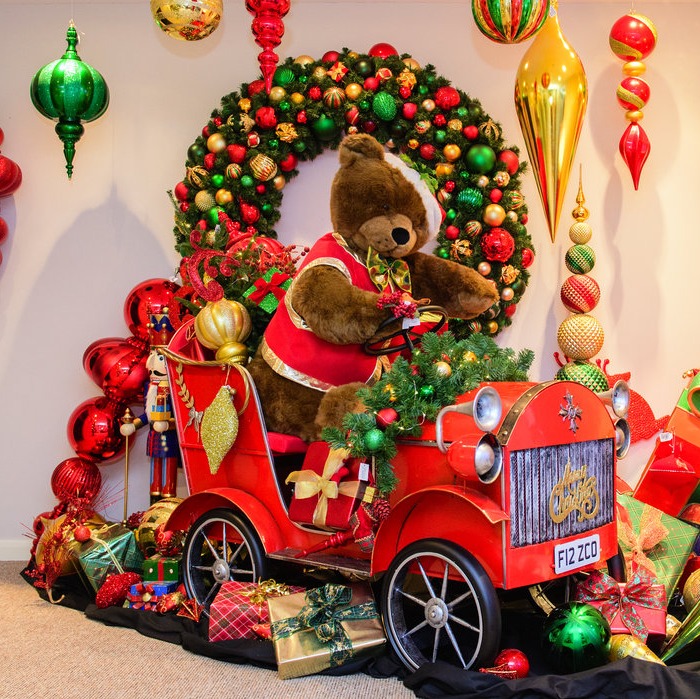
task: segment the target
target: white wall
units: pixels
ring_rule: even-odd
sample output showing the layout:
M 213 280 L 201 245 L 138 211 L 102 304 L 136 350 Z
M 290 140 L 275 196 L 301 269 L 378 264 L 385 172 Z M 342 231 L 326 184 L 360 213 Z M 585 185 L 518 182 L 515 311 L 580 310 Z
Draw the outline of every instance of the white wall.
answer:
M 258 76 L 257 53 L 243 1 L 226 0 L 223 25 L 206 40 L 189 44 L 168 38 L 152 22 L 148 1 L 52 4 L 30 1 L 0 4 L 3 28 L 0 80 L 0 127 L 6 132 L 2 152 L 20 164 L 25 180 L 14 197 L 0 199 L 0 213 L 11 227 L 0 267 L 0 467 L 1 471 L 0 558 L 26 559 L 30 539 L 25 537 L 36 515 L 56 505 L 49 481 L 56 464 L 73 455 L 65 435 L 72 410 L 85 399 L 101 393 L 82 370 L 82 352 L 97 338 L 129 335 L 121 313 L 128 290 L 145 279 L 172 275 L 178 262 L 172 243 L 172 209 L 165 192 L 182 178 L 186 150 L 223 96 Z M 589 81 L 589 107 L 575 163 L 583 163 L 585 191 L 598 261 L 594 273 L 604 294 L 596 313 L 607 333 L 601 356 L 610 357 L 612 371 L 631 370 L 633 387 L 647 398 L 657 416 L 670 412 L 682 388 L 681 372 L 700 363 L 694 308 L 699 251 L 696 160 L 699 156 L 697 71 L 700 63 L 700 5 L 688 3 L 637 2 L 637 10 L 653 19 L 660 35 L 658 49 L 646 60 L 652 95 L 643 123 L 653 146 L 637 193 L 616 148 L 626 123 L 614 96 L 622 65 L 608 47 L 608 32 L 614 21 L 629 10 L 628 3 L 562 2 L 559 15 L 564 33 L 583 61 Z M 514 75 L 526 46 L 502 46 L 489 42 L 475 29 L 469 2 L 328 2 L 293 0 L 279 54 L 321 56 L 327 49 L 347 47 L 364 53 L 377 41 L 387 41 L 424 64 L 431 63 L 455 85 L 481 101 L 487 112 L 502 124 L 506 140 L 525 148 L 513 106 Z M 524 189 L 530 208 L 529 228 L 537 249 L 532 281 L 509 330 L 499 336 L 500 344 L 534 349 L 537 356 L 532 374 L 535 379 L 550 379 L 555 373 L 556 328 L 567 314 L 559 300 L 559 286 L 567 274 L 563 264 L 577 183 L 571 181 L 556 243 L 550 243 L 532 175 L 526 176 Z M 89 125 L 77 148 L 73 181 L 66 179 L 61 145 L 50 122 L 39 115 L 28 97 L 33 73 L 63 53 L 65 31 L 72 14 L 82 38 L 78 53 L 107 79 L 112 99 L 107 115 Z M 279 233 L 286 242 L 310 241 L 328 229 L 327 193 L 336 158 L 329 153 L 303 169 L 302 175 L 286 188 Z M 148 505 L 143 440 L 132 452 L 130 511 Z M 122 462 L 101 467 L 107 480 L 103 503 L 114 518 L 121 517 Z

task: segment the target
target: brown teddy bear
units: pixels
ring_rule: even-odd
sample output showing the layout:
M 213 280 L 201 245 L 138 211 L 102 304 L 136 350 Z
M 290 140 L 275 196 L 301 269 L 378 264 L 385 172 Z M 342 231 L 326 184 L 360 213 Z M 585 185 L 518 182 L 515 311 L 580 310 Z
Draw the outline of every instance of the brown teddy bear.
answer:
M 375 337 L 379 325 L 392 315 L 391 309 L 379 302 L 383 294 L 404 294 L 404 298 L 422 299 L 445 308 L 450 318 L 472 318 L 482 313 L 498 300 L 496 287 L 471 268 L 418 251 L 440 227 L 442 210 L 418 174 L 395 156 L 386 153 L 377 140 L 367 135 L 350 135 L 343 140 L 339 149 L 340 167 L 332 183 L 330 209 L 334 230 L 315 242 L 267 328 L 262 343 L 249 368 L 258 389 L 268 430 L 296 435 L 307 441 L 318 440 L 323 426 L 340 426 L 347 411 L 363 409 L 355 393 L 360 386 L 373 383 L 381 373 L 382 362 L 363 350 L 363 343 Z

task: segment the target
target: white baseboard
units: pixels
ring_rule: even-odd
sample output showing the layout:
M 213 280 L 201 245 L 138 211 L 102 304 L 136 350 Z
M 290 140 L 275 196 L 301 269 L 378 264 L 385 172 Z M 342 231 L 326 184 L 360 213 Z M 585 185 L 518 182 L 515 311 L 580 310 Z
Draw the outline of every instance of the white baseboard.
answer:
M 29 557 L 29 551 L 31 546 L 31 542 L 27 537 L 23 538 L 11 540 L 0 540 L 0 560 L 9 561 L 28 561 Z

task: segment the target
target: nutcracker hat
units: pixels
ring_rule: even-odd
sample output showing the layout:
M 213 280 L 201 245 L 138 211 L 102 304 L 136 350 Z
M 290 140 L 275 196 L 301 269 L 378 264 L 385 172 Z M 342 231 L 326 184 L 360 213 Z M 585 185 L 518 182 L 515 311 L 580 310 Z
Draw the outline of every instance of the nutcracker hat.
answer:
M 165 307 L 160 308 L 158 313 L 154 312 L 149 306 L 149 321 L 148 326 L 149 340 L 151 347 L 163 347 L 168 345 L 174 333 L 174 329 L 169 317 L 169 309 Z

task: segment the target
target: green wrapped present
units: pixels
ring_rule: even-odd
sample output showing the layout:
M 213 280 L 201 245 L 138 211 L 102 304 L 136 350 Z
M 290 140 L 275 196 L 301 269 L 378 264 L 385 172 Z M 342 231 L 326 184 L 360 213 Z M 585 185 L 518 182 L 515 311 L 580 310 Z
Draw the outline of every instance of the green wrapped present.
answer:
M 164 557 L 159 555 L 155 555 L 146 559 L 143 565 L 143 580 L 146 582 L 154 582 L 158 581 L 171 582 L 175 582 L 179 581 L 180 565 L 180 559 Z
M 267 312 L 273 314 L 292 282 L 292 277 L 276 268 L 272 267 L 260 278 L 256 280 L 253 285 L 243 292 L 243 296 Z
M 699 533 L 697 528 L 670 515 L 625 493 L 617 493 L 618 539 L 629 570 L 635 564 L 644 567 L 666 588 L 666 599 L 670 600 L 677 586 Z
M 109 525 L 93 531 L 89 540 L 81 544 L 74 552 L 77 557 L 79 570 L 87 580 L 90 586 L 95 592 L 101 587 L 108 575 L 130 571 L 141 574 L 143 567 L 143 556 L 138 546 L 133 532 L 122 525 L 118 523 Z
M 385 642 L 384 632 L 369 585 L 354 582 L 349 586 L 330 584 L 301 593 L 269 598 L 268 605 L 271 627 L 271 634 L 281 680 L 317 673 L 329 667 L 336 667 L 354 659 L 377 653 Z

